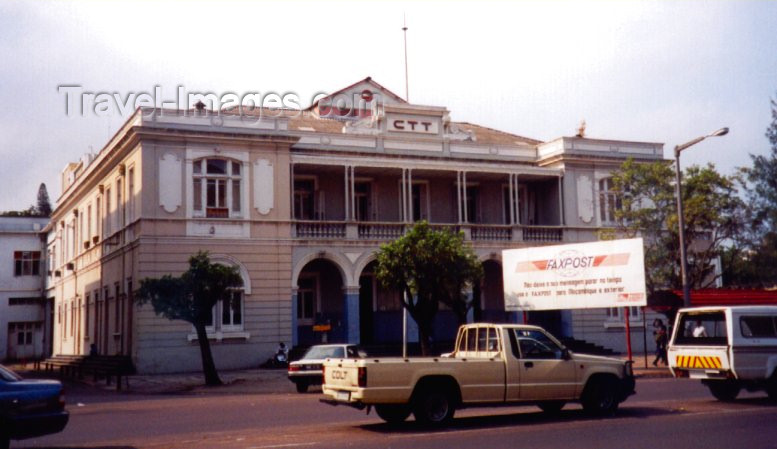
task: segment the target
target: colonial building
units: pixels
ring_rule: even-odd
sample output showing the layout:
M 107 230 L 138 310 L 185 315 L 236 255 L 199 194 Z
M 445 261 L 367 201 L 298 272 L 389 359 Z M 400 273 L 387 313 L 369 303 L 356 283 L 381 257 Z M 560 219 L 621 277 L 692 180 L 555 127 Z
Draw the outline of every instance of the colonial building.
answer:
M 663 144 L 566 137 L 544 142 L 472 124 L 453 121 L 447 108 L 409 104 L 368 77 L 300 111 L 266 110 L 215 112 L 201 106 L 194 110 L 139 109 L 98 154 L 68 165 L 62 173 L 62 193 L 48 229 L 49 296 L 54 298 L 54 353 L 85 354 L 94 343 L 101 354 L 130 354 L 141 372 L 196 370 L 200 364 L 195 333 L 189 324 L 157 317 L 149 306 L 135 307 L 132 294 L 141 279 L 185 271 L 189 255 L 207 249 L 214 261 L 239 267 L 245 285 L 216 307 L 209 333 L 219 368 L 254 366 L 269 357 L 280 341 L 302 346 L 325 340 L 372 344 L 401 341 L 401 309 L 397 293 L 382 290 L 374 278 L 375 253 L 379 245 L 400 236 L 415 220 L 426 220 L 436 227 L 460 230 L 484 263 L 485 275 L 475 317 L 499 322 L 521 318 L 504 313 L 500 257 L 502 249 L 596 240 L 599 228 L 612 224 L 615 198 L 611 191 L 610 172 L 629 157 L 644 161 L 661 160 Z M 623 347 L 623 323 L 620 309 L 533 313 L 530 318 L 556 332 L 617 348 Z M 437 339 L 449 339 L 454 331 L 450 314 L 442 312 L 437 323 Z
M 22 361 L 42 358 L 48 355 L 51 347 L 51 304 L 43 297 L 43 292 L 46 267 L 43 255 L 45 250 L 43 228 L 49 222 L 48 218 L 34 217 L 0 217 L 0 287 L 0 360 L 17 360 Z

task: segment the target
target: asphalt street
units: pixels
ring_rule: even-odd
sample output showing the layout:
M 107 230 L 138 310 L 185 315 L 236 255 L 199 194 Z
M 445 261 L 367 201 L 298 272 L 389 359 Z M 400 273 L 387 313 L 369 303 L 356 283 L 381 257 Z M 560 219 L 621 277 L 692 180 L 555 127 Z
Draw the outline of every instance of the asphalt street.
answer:
M 576 449 L 627 448 L 654 448 L 774 449 L 777 445 L 777 407 L 767 401 L 764 394 L 744 393 L 733 403 L 718 403 L 698 381 L 658 378 L 638 380 L 637 394 L 625 402 L 616 417 L 591 419 L 575 404 L 570 404 L 557 416 L 544 415 L 535 407 L 482 408 L 461 410 L 451 427 L 439 430 L 422 429 L 410 421 L 401 426 L 388 426 L 376 416 L 345 407 L 331 407 L 318 402 L 320 394 L 273 393 L 253 394 L 194 393 L 141 395 L 116 393 L 78 385 L 69 386 L 68 399 L 71 421 L 63 433 L 30 440 L 12 442 L 12 448 L 78 448 L 103 449 L 162 448 L 209 449 L 213 448 L 258 449 L 285 448 L 466 448 L 564 448 L 572 444 Z

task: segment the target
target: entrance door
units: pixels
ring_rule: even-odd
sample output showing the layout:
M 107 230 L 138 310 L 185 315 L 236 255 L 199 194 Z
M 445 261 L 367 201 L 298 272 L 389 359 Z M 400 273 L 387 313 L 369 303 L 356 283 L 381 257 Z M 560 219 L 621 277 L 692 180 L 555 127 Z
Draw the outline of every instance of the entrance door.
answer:
M 374 327 L 373 318 L 374 314 L 375 278 L 373 274 L 365 274 L 360 277 L 359 304 L 360 326 L 360 344 L 372 344 L 374 341 Z

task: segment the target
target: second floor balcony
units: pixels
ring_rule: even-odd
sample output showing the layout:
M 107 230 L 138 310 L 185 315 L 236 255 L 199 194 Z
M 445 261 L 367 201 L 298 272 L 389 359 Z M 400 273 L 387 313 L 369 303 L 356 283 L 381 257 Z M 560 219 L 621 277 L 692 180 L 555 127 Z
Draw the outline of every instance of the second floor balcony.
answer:
M 463 232 L 467 240 L 485 242 L 529 241 L 536 242 L 560 242 L 564 240 L 562 185 L 560 176 L 499 172 L 346 166 L 319 166 L 311 164 L 295 164 L 292 170 L 293 188 L 292 209 L 294 238 L 312 239 L 388 241 L 398 238 L 415 222 L 425 219 L 433 227 Z

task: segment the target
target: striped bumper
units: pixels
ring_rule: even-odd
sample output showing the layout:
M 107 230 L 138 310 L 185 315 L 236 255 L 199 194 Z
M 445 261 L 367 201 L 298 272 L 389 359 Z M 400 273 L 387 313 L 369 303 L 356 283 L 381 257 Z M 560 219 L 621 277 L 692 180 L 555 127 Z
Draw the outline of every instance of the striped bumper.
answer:
M 677 356 L 676 357 L 676 368 L 695 369 L 722 369 L 721 359 L 717 356 Z

